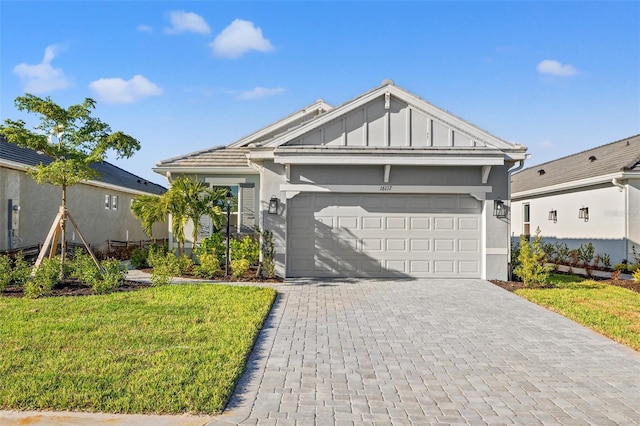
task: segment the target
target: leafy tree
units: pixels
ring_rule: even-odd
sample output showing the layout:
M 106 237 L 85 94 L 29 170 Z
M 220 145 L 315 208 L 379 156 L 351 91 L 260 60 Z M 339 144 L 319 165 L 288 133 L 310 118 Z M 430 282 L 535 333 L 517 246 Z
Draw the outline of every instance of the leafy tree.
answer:
M 31 130 L 26 127 L 26 123 L 20 119 L 16 120 L 6 119 L 4 125 L 0 125 L 0 134 L 9 142 L 24 148 L 29 148 L 44 154 L 52 160 L 48 165 L 41 164 L 27 170 L 38 184 L 47 183 L 61 187 L 61 218 L 60 222 L 61 246 L 61 274 L 63 274 L 66 248 L 67 188 L 85 180 L 98 178 L 98 173 L 92 168 L 92 164 L 104 161 L 109 151 L 115 151 L 117 158 L 129 158 L 140 149 L 140 143 L 133 137 L 121 132 L 112 132 L 110 126 L 91 114 L 96 104 L 93 99 L 86 98 L 83 103 L 72 105 L 65 109 L 55 103 L 48 97 L 44 99 L 30 94 L 26 94 L 15 99 L 15 105 L 18 110 L 39 116 L 39 123 Z

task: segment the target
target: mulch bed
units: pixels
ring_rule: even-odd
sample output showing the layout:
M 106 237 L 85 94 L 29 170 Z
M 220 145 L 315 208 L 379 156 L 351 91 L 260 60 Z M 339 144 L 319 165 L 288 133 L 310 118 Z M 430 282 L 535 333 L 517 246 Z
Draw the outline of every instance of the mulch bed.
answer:
M 56 285 L 48 297 L 69 296 L 84 296 L 96 294 L 92 288 L 84 283 L 77 280 L 68 279 Z M 279 283 L 284 281 L 280 278 L 267 279 L 255 276 L 255 271 L 248 271 L 244 276 L 239 278 L 233 277 L 216 277 L 215 280 L 238 282 L 248 282 Z M 152 286 L 148 283 L 125 280 L 122 285 L 115 290 L 115 292 L 124 292 L 138 290 Z M 23 297 L 23 286 L 10 285 L 0 292 L 0 297 Z M 190 275 L 186 275 L 182 278 L 197 280 L 201 280 L 201 277 Z M 151 273 L 153 269 L 142 269 L 143 272 Z
M 75 280 L 65 280 L 62 282 L 57 284 L 52 291 L 49 297 L 68 296 L 83 296 L 96 294 L 92 288 L 81 281 Z M 115 292 L 125 292 L 139 290 L 143 288 L 150 287 L 151 285 L 147 283 L 136 282 L 125 280 L 122 285 L 115 290 Z M 0 296 L 5 297 L 23 297 L 23 287 L 21 286 L 10 285 L 0 292 Z
M 638 293 L 640 293 L 640 283 L 632 280 L 599 280 L 597 281 L 611 285 L 623 287 Z M 494 280 L 490 280 L 490 282 L 506 290 L 513 292 L 519 289 L 527 288 L 522 282 L 508 281 Z M 547 286 L 545 287 L 537 287 L 540 288 L 552 288 L 555 286 Z

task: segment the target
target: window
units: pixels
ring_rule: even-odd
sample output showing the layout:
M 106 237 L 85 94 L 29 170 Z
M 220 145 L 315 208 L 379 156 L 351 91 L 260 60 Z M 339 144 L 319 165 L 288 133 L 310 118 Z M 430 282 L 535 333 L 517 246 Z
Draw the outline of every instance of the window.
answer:
M 523 204 L 523 226 L 524 224 L 523 232 L 528 238 L 531 234 L 530 233 L 530 204 L 526 203 L 528 204 Z
M 111 209 L 114 210 L 118 210 L 118 197 L 117 195 L 113 195 L 111 198 L 112 202 L 111 205 Z
M 107 210 L 111 208 L 111 196 L 109 195 L 105 195 L 105 209 L 107 209 Z

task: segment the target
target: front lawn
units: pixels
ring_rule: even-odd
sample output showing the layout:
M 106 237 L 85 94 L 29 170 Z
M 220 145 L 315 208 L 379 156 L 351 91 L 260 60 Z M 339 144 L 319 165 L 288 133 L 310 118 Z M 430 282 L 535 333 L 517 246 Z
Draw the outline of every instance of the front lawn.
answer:
M 0 298 L 0 410 L 63 410 L 118 413 L 178 413 L 213 414 L 221 412 L 242 372 L 256 337 L 275 299 L 276 291 L 269 288 L 187 284 L 148 288 L 137 291 L 99 296 L 53 297 L 33 300 L 18 298 Z
M 618 342 L 640 351 L 640 293 L 635 292 L 618 286 L 596 281 L 571 278 L 562 278 L 553 275 L 549 281 L 554 287 L 523 289 L 515 290 L 515 293 L 535 303 L 545 307 L 588 327 Z

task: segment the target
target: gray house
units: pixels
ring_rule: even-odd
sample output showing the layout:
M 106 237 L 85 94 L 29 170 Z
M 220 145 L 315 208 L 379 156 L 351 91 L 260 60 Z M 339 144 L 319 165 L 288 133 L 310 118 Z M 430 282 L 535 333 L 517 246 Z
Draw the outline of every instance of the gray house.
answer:
M 515 239 L 521 234 L 532 235 L 539 227 L 542 238 L 548 242 L 563 242 L 573 249 L 585 243 L 593 243 L 596 253 L 609 254 L 612 265 L 625 260 L 634 261 L 633 249 L 640 253 L 640 134 L 610 143 L 520 171 L 512 175 L 512 232 Z
M 0 250 L 15 249 L 42 244 L 58 212 L 61 201 L 61 188 L 47 184 L 39 185 L 27 173 L 27 169 L 40 163 L 49 164 L 51 160 L 47 157 L 32 150 L 18 147 L 0 137 L 0 216 L 3 224 L 0 228 Z M 133 198 L 143 194 L 161 194 L 165 192 L 165 188 L 130 173 L 109 163 L 105 162 L 92 166 L 101 175 L 99 180 L 86 181 L 68 188 L 67 199 L 68 209 L 78 224 L 83 235 L 90 245 L 99 246 L 109 240 L 132 241 L 147 239 L 142 229 L 140 222 L 131 212 L 130 205 Z M 165 224 L 159 224 L 154 229 L 154 237 L 160 239 L 168 238 Z M 79 237 L 70 225 L 67 239 L 71 242 L 82 243 Z
M 380 86 L 334 108 L 321 100 L 227 146 L 208 149 L 159 162 L 154 170 L 171 180 L 179 175 L 189 175 L 214 186 L 227 186 L 238 196 L 238 208 L 231 221 L 244 233 L 256 226 L 273 232 L 275 238 L 276 272 L 285 277 L 457 277 L 506 279 L 509 249 L 509 224 L 504 214 L 509 196 L 509 169 L 525 160 L 526 147 L 506 142 L 398 87 L 387 79 Z

